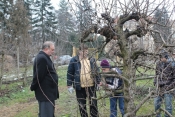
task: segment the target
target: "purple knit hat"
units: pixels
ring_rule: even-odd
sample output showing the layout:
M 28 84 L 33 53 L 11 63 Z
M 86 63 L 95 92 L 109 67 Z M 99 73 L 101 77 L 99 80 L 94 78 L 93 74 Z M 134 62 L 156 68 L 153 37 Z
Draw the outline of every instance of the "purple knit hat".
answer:
M 100 66 L 103 68 L 110 68 L 110 66 L 109 62 L 105 59 L 101 61 Z

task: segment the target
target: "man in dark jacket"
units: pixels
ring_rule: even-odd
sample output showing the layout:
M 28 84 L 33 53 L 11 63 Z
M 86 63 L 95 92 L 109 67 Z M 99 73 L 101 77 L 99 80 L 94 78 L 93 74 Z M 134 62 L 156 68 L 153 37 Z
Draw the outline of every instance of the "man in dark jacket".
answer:
M 157 92 L 157 96 L 154 101 L 155 109 L 155 111 L 159 110 L 161 106 L 162 101 L 164 98 L 165 102 L 165 110 L 171 114 L 172 116 L 172 92 L 169 91 L 174 87 L 170 87 L 174 80 L 175 76 L 174 68 L 173 67 L 171 63 L 171 62 L 168 61 L 168 53 L 164 52 L 160 54 L 160 61 L 157 62 L 156 67 L 156 76 L 154 80 L 154 84 L 156 87 Z M 157 117 L 161 117 L 160 113 L 159 113 L 155 116 Z M 165 117 L 171 117 L 166 113 L 165 113 Z
M 50 57 L 52 55 L 53 55 L 55 48 L 54 43 L 50 41 L 46 41 L 43 45 L 42 47 L 42 51 L 39 52 L 34 61 L 33 74 L 33 80 L 30 89 L 32 90 L 30 91 L 35 91 L 35 96 L 38 101 L 39 105 L 39 117 L 54 117 L 55 104 L 55 100 L 59 97 L 58 86 L 58 76 L 55 69 L 54 65 Z
M 72 89 L 72 85 L 74 86 L 76 94 L 77 99 L 79 106 L 81 117 L 88 117 L 88 113 L 86 107 L 86 99 L 88 98 L 90 106 L 90 113 L 91 117 L 98 117 L 97 100 L 96 100 L 91 97 L 96 97 L 96 85 L 99 84 L 100 80 L 98 76 L 96 62 L 94 58 L 88 58 L 87 56 L 88 52 L 88 48 L 86 45 L 82 44 L 79 48 L 79 55 L 74 57 L 71 59 L 68 67 L 67 76 L 67 84 L 68 90 L 71 89 Z

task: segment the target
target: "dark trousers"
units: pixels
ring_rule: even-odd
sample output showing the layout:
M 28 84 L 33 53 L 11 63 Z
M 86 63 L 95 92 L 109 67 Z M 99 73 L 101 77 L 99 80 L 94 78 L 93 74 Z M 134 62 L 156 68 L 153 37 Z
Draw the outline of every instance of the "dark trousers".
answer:
M 54 108 L 55 104 L 55 101 L 50 101 L 52 102 L 48 101 L 41 101 L 43 102 L 38 101 L 39 107 L 39 112 L 38 117 L 55 117 L 54 114 L 55 106 Z
M 86 107 L 86 100 L 89 100 L 90 109 L 90 113 L 91 117 L 98 117 L 98 111 L 97 104 L 97 100 L 93 99 L 92 98 L 92 97 L 96 97 L 96 93 L 94 85 L 93 87 L 81 88 L 81 90 L 76 90 L 76 95 L 79 106 L 79 110 L 80 110 L 81 117 L 88 117 L 88 115 Z

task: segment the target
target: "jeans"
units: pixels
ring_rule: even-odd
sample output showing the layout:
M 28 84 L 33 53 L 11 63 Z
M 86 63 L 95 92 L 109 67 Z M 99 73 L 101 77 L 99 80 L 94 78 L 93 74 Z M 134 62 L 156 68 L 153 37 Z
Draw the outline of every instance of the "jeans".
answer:
M 159 108 L 160 109 L 162 102 L 162 101 L 164 97 L 165 105 L 165 110 L 167 110 L 172 116 L 172 94 L 164 94 L 163 96 L 159 96 L 154 99 L 155 110 L 156 112 Z M 157 117 L 161 117 L 161 113 L 159 113 L 155 116 Z M 170 117 L 166 114 L 165 112 L 165 117 Z
M 110 97 L 110 117 L 117 117 L 117 98 L 119 102 L 119 108 L 122 115 L 123 117 L 124 113 L 124 97 L 117 97 L 119 96 L 123 96 L 123 94 L 117 94 L 119 95 L 115 95 L 115 97 Z

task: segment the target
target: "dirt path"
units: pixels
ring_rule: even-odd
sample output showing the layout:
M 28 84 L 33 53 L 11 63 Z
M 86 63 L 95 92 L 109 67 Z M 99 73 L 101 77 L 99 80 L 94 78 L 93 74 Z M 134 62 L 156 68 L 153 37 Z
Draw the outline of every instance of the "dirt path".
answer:
M 8 106 L 9 105 L 5 106 L 0 106 L 0 117 L 37 117 L 38 115 L 38 102 L 34 99 L 32 99 L 28 102 L 22 103 L 18 103 Z M 60 117 L 58 116 L 62 114 L 57 112 L 60 112 L 61 108 L 60 109 L 59 105 L 56 104 L 55 113 L 56 111 L 55 116 L 56 117 Z
M 0 108 L 0 117 L 13 117 L 17 114 L 25 110 L 25 112 L 30 112 L 38 114 L 37 113 L 37 109 L 35 112 L 34 109 L 35 111 L 34 107 L 37 107 L 37 102 L 31 102 L 27 103 L 20 103 L 19 105 L 19 103 L 9 106 L 4 106 Z
M 37 117 L 38 115 L 38 103 L 36 99 L 35 98 L 34 96 L 33 98 L 29 97 L 27 102 L 21 103 L 17 103 L 11 104 L 9 105 L 4 103 L 3 105 L 0 105 L 0 117 Z M 62 107 L 60 107 L 60 101 L 59 104 L 56 104 L 56 109 L 55 107 L 56 112 L 56 114 L 55 112 L 56 117 L 59 117 L 59 115 L 62 115 Z M 5 90 L 1 90 L 0 93 L 0 97 L 2 97 L 11 93 L 13 91 Z M 59 87 L 60 93 L 61 93 L 66 90 L 67 91 L 66 87 Z M 62 106 L 64 107 L 64 105 Z M 63 109 L 64 112 L 64 108 Z

